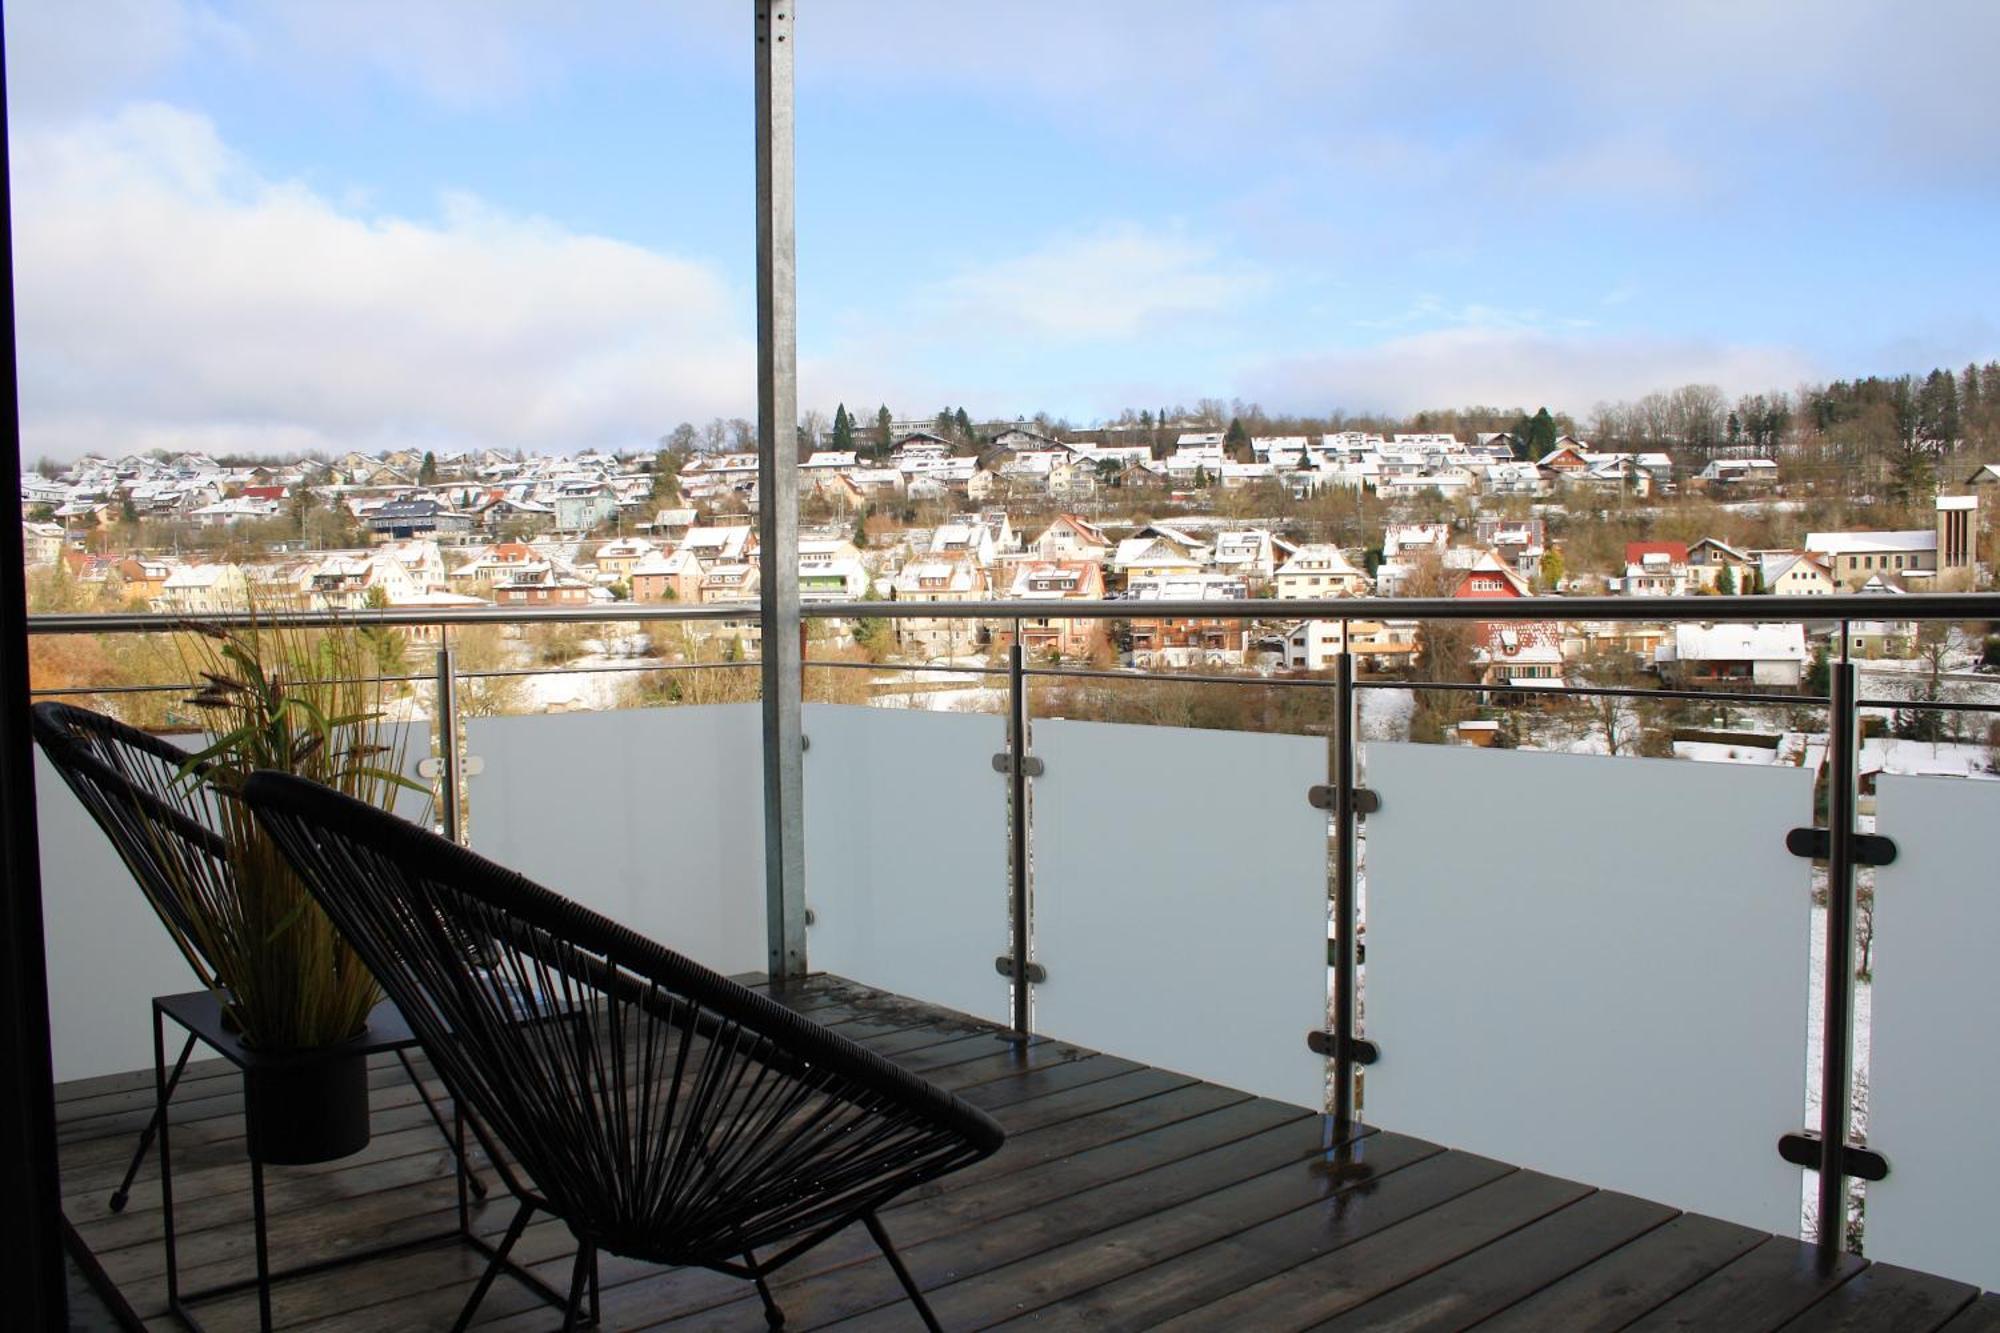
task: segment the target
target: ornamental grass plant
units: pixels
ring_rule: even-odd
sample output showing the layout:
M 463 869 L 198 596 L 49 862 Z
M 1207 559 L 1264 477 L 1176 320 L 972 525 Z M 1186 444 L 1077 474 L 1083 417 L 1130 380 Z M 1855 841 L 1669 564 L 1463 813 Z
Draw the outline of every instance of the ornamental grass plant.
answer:
M 274 1052 L 335 1045 L 359 1034 L 382 995 L 374 978 L 333 926 L 237 795 L 251 772 L 267 768 L 306 777 L 378 807 L 391 808 L 404 791 L 427 795 L 427 788 L 403 776 L 405 726 L 386 717 L 389 687 L 376 677 L 377 647 L 356 625 L 308 626 L 296 623 L 297 606 L 252 603 L 250 624 L 234 627 L 199 621 L 185 622 L 180 640 L 185 664 L 202 688 L 186 702 L 199 712 L 205 740 L 183 768 L 182 780 L 211 786 L 227 851 L 227 874 L 180 873 L 170 876 L 190 938 L 178 942 L 204 981 L 222 997 L 225 1017 L 249 1045 Z

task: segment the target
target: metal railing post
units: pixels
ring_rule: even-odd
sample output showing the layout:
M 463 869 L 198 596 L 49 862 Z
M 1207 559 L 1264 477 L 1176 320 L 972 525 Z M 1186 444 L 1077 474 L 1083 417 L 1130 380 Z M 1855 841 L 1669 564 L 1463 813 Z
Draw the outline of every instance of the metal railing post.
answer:
M 462 810 L 460 802 L 460 784 L 461 778 L 459 720 L 455 666 L 448 638 L 449 631 L 441 628 L 439 647 L 435 657 L 436 716 L 434 725 L 437 738 L 441 789 L 440 818 L 443 836 L 455 843 L 462 843 Z
M 758 494 L 760 651 L 768 972 L 775 983 L 805 976 L 807 965 L 803 783 L 801 610 L 799 596 L 794 118 L 795 0 L 757 0 L 753 8 L 756 188 Z
M 1030 1033 L 1029 928 L 1028 745 L 1029 705 L 1020 621 L 1016 620 L 1008 661 L 1008 706 L 1010 885 L 1009 909 L 1013 1032 L 1021 1040 Z
M 1822 1263 L 1832 1263 L 1844 1248 L 1847 1192 L 1846 1149 L 1850 1121 L 1855 907 L 1854 884 L 1858 754 L 1857 672 L 1853 663 L 1844 660 L 1830 666 L 1829 751 L 1827 807 L 1828 833 L 1824 1016 L 1822 1049 L 1817 1241 Z
M 1353 1043 L 1355 1036 L 1356 961 L 1355 934 L 1357 926 L 1356 879 L 1356 753 L 1354 729 L 1356 697 L 1353 660 L 1347 639 L 1348 629 L 1343 621 L 1341 653 L 1337 659 L 1336 690 L 1338 720 L 1335 738 L 1335 912 L 1334 977 L 1335 1002 L 1333 1115 L 1336 1129 L 1344 1132 L 1354 1121 L 1354 1074 Z

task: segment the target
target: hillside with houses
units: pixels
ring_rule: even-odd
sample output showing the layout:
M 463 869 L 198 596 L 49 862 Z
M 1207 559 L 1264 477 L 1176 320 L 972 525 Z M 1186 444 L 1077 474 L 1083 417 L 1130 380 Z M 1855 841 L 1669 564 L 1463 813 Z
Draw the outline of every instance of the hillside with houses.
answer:
M 1510 431 L 1250 435 L 1237 423 L 1121 443 L 1117 429 L 1073 433 L 1022 422 L 961 431 L 944 417 L 845 448 L 801 451 L 800 595 L 807 603 L 935 603 L 938 615 L 825 624 L 820 649 L 878 665 L 877 692 L 909 688 L 897 669 L 996 662 L 1016 637 L 1038 663 L 1262 676 L 1327 672 L 1343 652 L 1375 679 L 1476 682 L 1491 693 L 1432 697 L 1402 724 L 1420 737 L 1481 744 L 1547 741 L 1500 725 L 1490 707 L 1566 683 L 1645 683 L 1681 691 L 1749 689 L 1810 692 L 1815 664 L 1839 653 L 1840 596 L 1993 587 L 1993 505 L 2000 465 L 1963 466 L 1919 500 L 1869 508 L 1742 449 L 1692 465 L 1663 450 L 1605 451 L 1570 433 L 1530 443 Z M 663 661 L 709 651 L 754 656 L 756 624 L 727 614 L 759 595 L 756 453 L 682 446 L 644 453 L 550 456 L 402 451 L 240 464 L 193 454 L 88 458 L 21 477 L 23 528 L 37 609 L 151 610 L 196 616 L 250 604 L 436 612 L 439 624 L 472 607 L 584 609 L 631 601 L 717 608 L 716 619 L 657 636 L 568 634 L 568 649 L 495 648 L 496 663 L 555 666 L 597 653 Z M 1418 622 L 1369 613 L 1378 597 L 1521 598 L 1541 594 L 1689 598 L 1688 620 L 1672 623 Z M 1895 679 L 1936 699 L 1978 688 L 1990 648 L 1967 632 L 1940 650 L 1907 622 L 1846 622 L 1848 655 L 1905 669 Z M 1829 599 L 1824 619 L 1760 625 L 1701 624 L 1699 598 L 1732 593 Z M 1232 602 L 1353 599 L 1354 614 L 1338 618 L 1232 615 Z M 1612 716 L 1597 732 L 1617 751 L 1621 727 L 1661 748 L 1669 728 Z M 606 706 L 617 697 L 574 692 L 518 699 L 518 706 Z M 1065 616 L 1065 605 L 1112 600 L 1126 605 L 1115 620 Z M 1019 603 L 1018 613 L 966 620 L 954 604 Z M 1152 613 L 1152 603 L 1208 604 L 1200 616 Z M 1848 521 L 1888 513 L 1896 525 Z

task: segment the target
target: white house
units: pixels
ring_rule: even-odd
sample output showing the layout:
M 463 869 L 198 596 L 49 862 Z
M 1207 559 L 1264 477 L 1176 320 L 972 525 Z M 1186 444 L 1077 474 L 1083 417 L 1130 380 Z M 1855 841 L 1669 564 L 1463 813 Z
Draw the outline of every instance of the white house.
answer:
M 1656 662 L 1663 678 L 1677 688 L 1740 688 L 1749 686 L 1795 689 L 1801 685 L 1808 657 L 1803 624 L 1679 624 L 1656 652 Z
M 1348 560 L 1339 547 L 1316 543 L 1301 546 L 1275 573 L 1276 594 L 1279 599 L 1317 599 L 1357 595 L 1366 591 L 1368 577 Z

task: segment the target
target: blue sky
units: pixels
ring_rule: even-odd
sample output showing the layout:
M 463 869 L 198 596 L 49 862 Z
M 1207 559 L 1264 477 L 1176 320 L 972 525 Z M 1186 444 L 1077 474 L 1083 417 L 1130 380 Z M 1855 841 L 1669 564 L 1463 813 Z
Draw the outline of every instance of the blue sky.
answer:
M 798 38 L 800 333 L 804 405 L 1061 415 L 1082 423 L 1124 408 L 1243 396 L 1278 411 L 1393 410 L 1480 402 L 1571 410 L 1697 380 L 1736 392 L 2000 356 L 2000 270 L 1991 253 L 2000 183 L 1999 7 L 1990 3 L 1688 3 L 1648 7 L 1530 0 L 1412 4 L 802 0 Z M 749 414 L 752 400 L 750 21 L 748 0 L 554 6 L 529 0 L 349 0 L 345 3 L 16 0 L 6 8 L 26 451 L 365 448 L 414 441 L 548 449 L 642 445 L 681 420 Z

